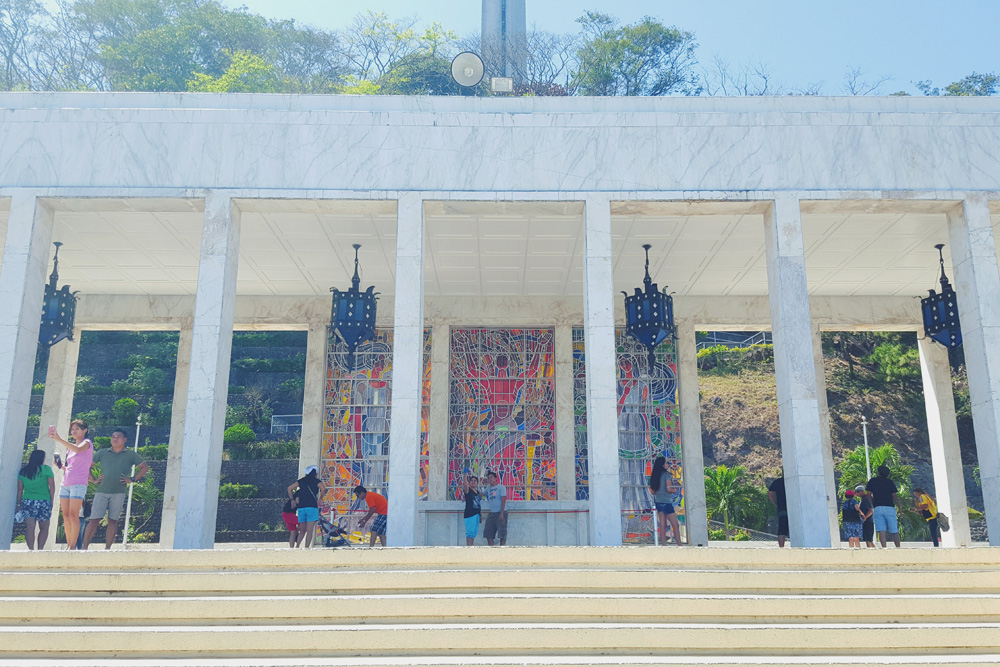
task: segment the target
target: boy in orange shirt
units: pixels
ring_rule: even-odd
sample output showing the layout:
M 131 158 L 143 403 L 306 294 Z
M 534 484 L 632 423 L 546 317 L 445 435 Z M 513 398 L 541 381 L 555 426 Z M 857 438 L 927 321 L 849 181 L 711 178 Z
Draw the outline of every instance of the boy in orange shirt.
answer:
M 359 527 L 363 527 L 370 517 L 377 515 L 370 528 L 370 547 L 374 547 L 377 536 L 382 546 L 386 546 L 387 514 L 387 499 L 380 494 L 366 490 L 364 486 L 358 485 L 354 490 L 354 494 L 361 500 L 365 501 L 369 509 L 365 516 L 359 521 Z

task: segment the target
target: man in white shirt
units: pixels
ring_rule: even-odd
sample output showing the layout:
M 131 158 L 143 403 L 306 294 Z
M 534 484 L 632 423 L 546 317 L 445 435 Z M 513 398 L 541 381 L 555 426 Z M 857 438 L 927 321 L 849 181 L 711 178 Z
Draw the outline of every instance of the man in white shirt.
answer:
M 506 545 L 508 522 L 508 514 L 506 510 L 507 496 L 507 491 L 504 485 L 500 483 L 495 472 L 489 471 L 486 476 L 488 486 L 484 492 L 487 507 L 489 514 L 486 520 L 483 534 L 490 546 L 494 546 L 494 541 L 497 537 L 501 546 Z

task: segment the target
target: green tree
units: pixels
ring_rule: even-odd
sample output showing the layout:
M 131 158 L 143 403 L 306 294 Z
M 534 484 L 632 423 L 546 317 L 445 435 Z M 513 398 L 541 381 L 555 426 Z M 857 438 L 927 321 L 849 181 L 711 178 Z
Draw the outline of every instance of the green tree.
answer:
M 727 467 L 724 463 L 705 470 L 705 488 L 707 508 L 709 518 L 721 513 L 726 532 L 729 533 L 731 522 L 736 522 L 741 526 L 756 527 L 767 518 L 766 501 L 766 493 L 749 482 L 744 466 Z
M 113 406 L 112 411 L 120 426 L 127 426 L 136 422 L 139 412 L 139 405 L 133 398 L 121 398 L 116 401 Z
M 900 342 L 889 342 L 880 344 L 865 358 L 866 362 L 876 365 L 876 377 L 883 382 L 892 383 L 898 383 L 903 388 L 905 381 L 920 379 L 919 354 L 918 349 L 913 346 L 907 346 Z
M 944 87 L 943 96 L 987 96 L 996 95 L 1000 90 L 1000 75 L 993 73 L 987 73 L 981 74 L 974 72 Z M 937 96 L 942 94 L 942 90 L 934 86 L 930 80 L 914 82 L 914 84 L 924 95 Z
M 282 80 L 276 67 L 257 55 L 244 51 L 234 53 L 226 71 L 218 78 L 198 72 L 188 84 L 188 90 L 199 92 L 226 93 L 267 93 L 290 92 L 291 84 Z
M 606 14 L 590 11 L 576 21 L 582 26 L 582 42 L 576 53 L 579 66 L 572 79 L 572 87 L 578 94 L 599 96 L 638 95 L 699 94 L 701 88 L 694 70 L 696 42 L 692 33 L 669 27 L 649 17 L 631 25 L 621 26 L 616 19 Z

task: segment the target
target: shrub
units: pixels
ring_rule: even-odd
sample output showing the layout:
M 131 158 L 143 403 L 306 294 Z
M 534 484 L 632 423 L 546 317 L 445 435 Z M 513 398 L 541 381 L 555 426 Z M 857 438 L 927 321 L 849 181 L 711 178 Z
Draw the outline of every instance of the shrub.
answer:
M 218 499 L 247 499 L 256 497 L 259 488 L 251 484 L 244 484 L 227 483 L 220 485 Z
M 136 422 L 139 412 L 139 404 L 133 398 L 121 398 L 116 401 L 113 406 L 112 411 L 115 417 L 121 425 L 133 424 Z
M 145 461 L 153 461 L 166 460 L 168 456 L 168 444 L 159 444 L 144 446 L 138 448 L 138 453 Z
M 278 386 L 276 390 L 279 395 L 290 400 L 302 400 L 304 389 L 304 378 L 293 378 L 283 382 Z
M 233 444 L 227 445 L 226 452 L 230 460 L 259 460 L 268 459 L 293 460 L 298 458 L 300 446 L 298 440 L 280 440 L 276 441 L 267 441 Z
M 111 440 L 109 436 L 96 436 L 92 438 L 95 449 L 104 449 L 110 447 L 110 440 Z
M 968 507 L 968 515 L 970 521 L 979 521 L 984 519 L 985 517 L 984 513 L 977 510 L 971 507 Z
M 45 387 L 45 383 L 37 383 L 32 386 L 31 395 L 40 395 L 44 394 Z
M 256 439 L 256 435 L 249 425 L 240 423 L 227 428 L 224 433 L 224 444 L 244 444 L 252 441 Z
M 734 541 L 750 541 L 750 536 L 748 532 L 741 530 L 737 530 L 731 539 Z
M 75 395 L 105 395 L 115 393 L 111 387 L 103 386 L 95 384 L 90 376 L 77 376 L 75 383 Z
M 33 414 L 28 416 L 27 422 L 27 426 L 31 428 L 38 428 L 40 425 L 40 415 Z
M 722 529 L 715 529 L 709 528 L 709 539 L 712 541 L 726 541 L 727 537 L 725 531 Z

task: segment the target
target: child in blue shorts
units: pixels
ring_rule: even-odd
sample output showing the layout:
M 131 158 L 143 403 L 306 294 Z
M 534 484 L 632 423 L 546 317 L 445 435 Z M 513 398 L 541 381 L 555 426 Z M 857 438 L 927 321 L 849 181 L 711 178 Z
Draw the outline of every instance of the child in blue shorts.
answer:
M 464 477 L 463 488 L 465 501 L 464 520 L 466 535 L 466 542 L 468 546 L 472 546 L 478 533 L 480 520 L 481 506 L 481 495 L 478 490 L 478 477 L 468 474 Z

